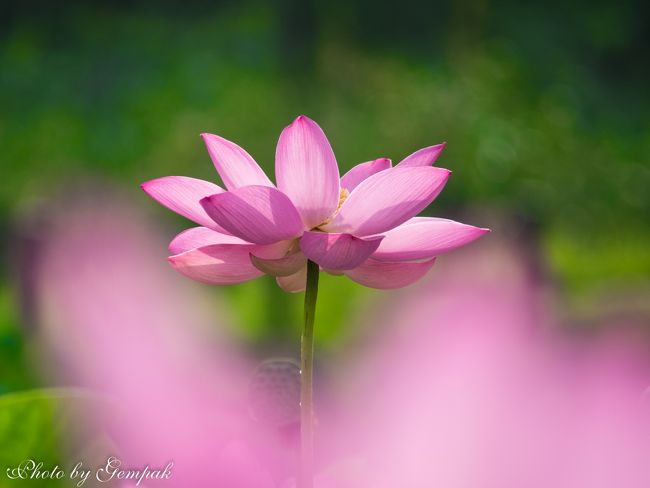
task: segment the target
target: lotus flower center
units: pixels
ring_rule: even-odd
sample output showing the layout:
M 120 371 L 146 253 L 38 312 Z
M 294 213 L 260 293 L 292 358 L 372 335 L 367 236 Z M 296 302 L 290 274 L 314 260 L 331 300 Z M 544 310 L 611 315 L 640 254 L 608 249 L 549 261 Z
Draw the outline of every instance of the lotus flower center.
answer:
M 341 188 L 340 190 L 339 199 L 336 211 L 334 212 L 334 216 L 339 211 L 342 205 L 348 197 L 349 197 L 350 193 L 346 188 Z
M 336 210 L 323 222 L 314 228 L 313 230 L 320 230 L 320 227 L 329 224 L 334 218 L 338 213 L 342 205 L 351 193 L 345 188 L 341 188 L 340 191 L 339 198 Z

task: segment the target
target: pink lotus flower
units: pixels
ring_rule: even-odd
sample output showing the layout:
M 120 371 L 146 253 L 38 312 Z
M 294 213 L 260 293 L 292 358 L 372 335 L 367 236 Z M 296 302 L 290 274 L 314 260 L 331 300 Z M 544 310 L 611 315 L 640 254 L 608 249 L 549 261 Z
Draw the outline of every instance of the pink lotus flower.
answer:
M 161 204 L 201 225 L 182 232 L 170 244 L 170 262 L 175 269 L 194 280 L 221 285 L 239 283 L 267 274 L 277 277 L 277 282 L 285 291 L 297 292 L 305 289 L 307 259 L 315 262 L 326 272 L 345 275 L 364 286 L 385 289 L 406 286 L 420 279 L 432 266 L 436 256 L 469 243 L 489 231 L 445 219 L 415 216 L 429 205 L 442 190 L 450 174 L 449 170 L 431 167 L 445 146 L 441 144 L 420 149 L 393 167 L 390 159 L 382 158 L 359 164 L 341 177 L 333 151 L 322 129 L 311 119 L 300 115 L 280 136 L 276 151 L 276 187 L 246 151 L 234 143 L 213 134 L 202 134 L 211 157 L 227 191 L 213 183 L 189 177 L 171 176 L 151 180 L 142 185 L 143 190 Z

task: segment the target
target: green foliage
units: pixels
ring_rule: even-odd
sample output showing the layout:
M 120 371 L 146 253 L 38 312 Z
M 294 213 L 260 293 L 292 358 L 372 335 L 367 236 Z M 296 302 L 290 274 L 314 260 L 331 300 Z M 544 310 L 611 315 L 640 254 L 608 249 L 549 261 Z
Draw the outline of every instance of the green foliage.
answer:
M 595 287 L 603 286 L 628 288 L 633 287 L 646 287 L 650 274 L 650 255 L 648 251 L 649 233 L 630 233 L 623 230 L 614 230 L 608 235 L 584 235 L 566 230 L 562 231 L 554 230 L 548 233 L 545 244 L 553 269 L 570 289 L 580 293 L 584 293 Z
M 43 463 L 41 471 L 52 470 L 56 465 L 65 472 L 68 466 L 64 464 L 64 439 L 68 438 L 80 423 L 77 414 L 79 405 L 89 401 L 90 397 L 83 392 L 70 389 L 60 389 L 58 390 L 36 390 L 0 395 L 0 470 L 0 486 L 50 487 L 63 486 L 70 486 L 70 481 L 47 479 L 43 480 L 23 479 L 12 481 L 6 477 L 7 469 L 15 468 L 25 461 L 33 460 L 37 463 Z
M 27 388 L 34 383 L 25 362 L 24 337 L 18 327 L 18 322 L 15 309 L 16 303 L 15 297 L 6 286 L 0 288 L 0 395 L 7 392 Z

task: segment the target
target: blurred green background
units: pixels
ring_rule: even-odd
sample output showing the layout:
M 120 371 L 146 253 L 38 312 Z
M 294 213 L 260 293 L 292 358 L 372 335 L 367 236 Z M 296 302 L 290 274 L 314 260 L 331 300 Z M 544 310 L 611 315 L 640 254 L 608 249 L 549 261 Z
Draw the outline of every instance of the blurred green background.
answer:
M 0 393 L 36 386 L 27 366 L 15 274 L 15 236 L 23 215 L 66 184 L 96 179 L 120 186 L 167 228 L 170 237 L 188 225 L 140 194 L 139 182 L 171 173 L 215 180 L 217 176 L 198 134 L 213 131 L 244 146 L 271 175 L 275 145 L 281 129 L 301 112 L 317 120 L 329 136 L 343 171 L 359 162 L 383 156 L 398 160 L 422 146 L 448 141 L 439 165 L 454 170 L 454 176 L 429 213 L 450 217 L 477 210 L 524 220 L 534 227 L 552 276 L 564 287 L 568 301 L 589 309 L 597 290 L 614 287 L 647 297 L 650 269 L 649 228 L 650 80 L 650 6 L 642 0 L 520 2 L 513 0 L 403 0 L 399 2 L 286 0 L 222 2 L 2 2 L 0 9 L 0 243 L 4 257 L 0 277 Z M 257 344 L 296 339 L 302 297 L 282 294 L 269 278 L 227 289 L 241 335 Z M 349 333 L 343 320 L 378 294 L 342 279 L 325 278 L 319 312 L 321 346 L 335 345 Z

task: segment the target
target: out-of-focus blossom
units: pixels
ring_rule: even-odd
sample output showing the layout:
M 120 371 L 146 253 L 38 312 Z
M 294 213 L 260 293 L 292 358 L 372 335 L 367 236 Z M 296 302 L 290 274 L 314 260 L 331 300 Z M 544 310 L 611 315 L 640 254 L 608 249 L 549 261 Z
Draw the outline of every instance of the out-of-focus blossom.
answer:
M 620 338 L 615 340 L 609 335 L 588 343 L 573 341 L 559 334 L 549 310 L 549 298 L 516 247 L 494 242 L 476 251 L 450 259 L 432 279 L 380 309 L 374 327 L 385 327 L 382 337 L 346 367 L 347 400 L 338 406 L 343 410 L 332 426 L 332 458 L 357 459 L 363 474 L 354 486 L 427 488 L 431 487 L 484 488 L 606 488 L 617 486 L 641 488 L 650 485 L 647 455 L 650 450 L 650 405 L 642 401 L 642 392 L 650 380 L 650 369 L 640 350 Z M 338 439 L 342 435 L 350 442 L 344 449 Z
M 169 481 L 143 480 L 144 486 L 223 486 L 247 488 L 274 488 L 273 478 L 284 479 L 292 474 L 293 454 L 290 447 L 270 429 L 251 419 L 245 399 L 253 364 L 222 335 L 214 334 L 224 328 L 214 327 L 223 320 L 196 290 L 177 280 L 171 268 L 160 267 L 160 258 L 154 250 L 157 236 L 132 209 L 109 203 L 102 208 L 98 202 L 81 210 L 64 213 L 49 226 L 50 232 L 44 235 L 40 290 L 41 314 L 45 338 L 53 357 L 46 371 L 65 381 L 97 392 L 106 400 L 95 416 L 95 421 L 114 447 L 108 454 L 119 456 L 124 466 L 134 468 L 165 466 L 173 460 L 173 476 Z
M 443 149 L 443 144 L 420 149 L 393 167 L 390 159 L 382 158 L 359 164 L 341 177 L 333 151 L 323 131 L 315 122 L 304 116 L 300 116 L 282 131 L 276 150 L 276 187 L 247 152 L 233 142 L 212 134 L 202 134 L 210 155 L 227 191 L 213 183 L 188 177 L 172 176 L 155 179 L 142 184 L 144 190 L 159 203 L 201 225 L 182 232 L 170 244 L 172 266 L 185 275 L 198 281 L 222 285 L 242 282 L 267 274 L 277 277 L 278 284 L 286 291 L 296 292 L 305 289 L 307 259 L 317 262 L 324 271 L 346 275 L 354 281 L 373 288 L 399 288 L 417 281 L 431 268 L 436 256 L 471 242 L 489 231 L 445 219 L 415 216 L 429 205 L 442 190 L 450 174 L 449 170 L 431 167 Z
M 650 486 L 647 458 L 650 447 L 650 406 L 641 399 L 649 380 L 648 369 L 632 348 L 607 339 L 582 346 L 553 331 L 552 313 L 538 284 L 513 249 L 495 241 L 479 251 L 444 264 L 440 272 L 407 293 L 395 294 L 364 314 L 378 335 L 353 348 L 355 355 L 335 361 L 341 369 L 329 369 L 329 387 L 317 389 L 317 488 L 471 487 L 502 488 L 598 488 Z M 46 239 L 40 283 L 45 327 L 57 364 L 65 364 L 65 376 L 75 384 L 91 388 L 111 399 L 96 417 L 125 463 L 132 466 L 175 464 L 172 480 L 142 483 L 151 486 L 225 486 L 237 488 L 293 488 L 296 448 L 290 431 L 272 419 L 291 420 L 290 410 L 251 416 L 250 379 L 256 374 L 251 362 L 235 344 L 208 332 L 216 322 L 197 290 L 175 280 L 168 270 L 159 266 L 146 225 L 132 212 L 110 208 L 67 215 Z M 289 380 L 295 369 L 273 366 L 273 375 L 281 374 L 280 383 Z M 268 394 L 253 409 L 272 401 Z

